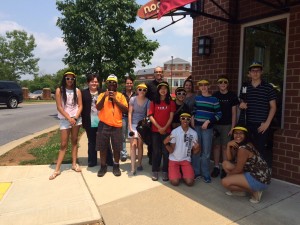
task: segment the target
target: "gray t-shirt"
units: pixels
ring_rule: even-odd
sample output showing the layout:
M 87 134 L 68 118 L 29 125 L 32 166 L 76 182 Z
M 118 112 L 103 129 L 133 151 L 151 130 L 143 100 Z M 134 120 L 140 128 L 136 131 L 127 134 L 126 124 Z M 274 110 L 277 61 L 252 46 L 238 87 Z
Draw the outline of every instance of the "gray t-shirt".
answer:
M 139 105 L 136 99 L 136 96 L 130 98 L 129 105 L 131 105 L 133 109 L 132 114 L 132 124 L 136 124 L 146 116 L 146 113 L 149 108 L 150 104 L 150 102 L 148 98 L 146 98 L 145 103 L 143 105 Z

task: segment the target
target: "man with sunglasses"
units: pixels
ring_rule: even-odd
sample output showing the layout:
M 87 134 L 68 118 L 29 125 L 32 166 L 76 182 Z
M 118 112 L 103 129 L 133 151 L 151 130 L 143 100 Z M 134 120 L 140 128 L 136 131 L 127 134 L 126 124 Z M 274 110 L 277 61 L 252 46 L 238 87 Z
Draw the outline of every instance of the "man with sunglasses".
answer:
M 180 126 L 180 115 L 185 112 L 188 113 L 190 113 L 190 110 L 189 106 L 185 103 L 184 102 L 186 95 L 186 91 L 183 87 L 179 87 L 175 89 L 176 100 L 175 98 L 176 111 L 175 111 L 172 123 L 172 129 L 174 129 Z
M 109 75 L 106 81 L 107 88 L 106 92 L 100 94 L 97 101 L 96 107 L 99 112 L 98 116 L 100 120 L 97 133 L 97 142 L 96 146 L 98 151 L 100 151 L 100 160 L 101 166 L 98 172 L 97 176 L 100 177 L 104 176 L 107 171 L 106 157 L 109 146 L 111 144 L 113 151 L 114 160 L 113 171 L 114 176 L 120 176 L 121 172 L 119 168 L 120 153 L 122 149 L 123 142 L 122 133 L 122 114 L 128 112 L 128 104 L 125 97 L 121 92 L 117 92 L 117 84 L 118 80 L 116 76 L 112 74 L 113 75 Z
M 231 91 L 228 90 L 229 82 L 228 78 L 225 76 L 220 76 L 217 83 L 219 90 L 212 95 L 217 98 L 221 107 L 222 115 L 221 120 L 217 121 L 214 127 L 215 131 L 216 131 L 214 136 L 213 143 L 214 147 L 213 148 L 214 168 L 211 174 L 211 177 L 215 178 L 219 176 L 220 172 L 220 165 L 219 167 L 221 153 L 222 155 L 222 159 L 226 161 L 226 147 L 228 142 L 230 141 L 233 129 L 237 122 L 237 107 L 239 103 L 237 95 Z M 222 168 L 221 174 L 221 178 L 224 178 L 226 175 L 225 171 Z
M 168 171 L 169 175 L 169 179 L 172 185 L 178 186 L 182 177 L 187 186 L 192 186 L 194 183 L 194 172 L 193 168 L 191 164 L 191 155 L 200 152 L 200 146 L 198 143 L 198 137 L 196 131 L 189 127 L 191 119 L 191 114 L 187 113 L 180 113 L 180 126 L 173 130 L 170 135 L 165 138 L 164 143 L 169 154 L 169 166 Z

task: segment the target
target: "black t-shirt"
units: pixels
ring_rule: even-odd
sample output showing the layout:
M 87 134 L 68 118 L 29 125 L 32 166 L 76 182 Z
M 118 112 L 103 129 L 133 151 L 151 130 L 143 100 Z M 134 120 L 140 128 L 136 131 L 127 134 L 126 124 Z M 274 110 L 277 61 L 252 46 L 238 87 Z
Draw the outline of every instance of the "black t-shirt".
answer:
M 184 102 L 182 108 L 181 105 L 176 104 L 176 101 L 175 103 L 176 107 L 176 111 L 174 112 L 174 116 L 172 122 L 173 123 L 180 123 L 180 115 L 183 113 L 187 113 L 191 114 L 191 113 L 187 104 L 185 103 Z M 180 109 L 180 110 L 177 109 L 181 108 Z
M 217 122 L 217 124 L 222 125 L 230 125 L 232 122 L 232 107 L 237 105 L 240 103 L 236 94 L 230 91 L 229 91 L 225 94 L 223 94 L 219 91 L 218 91 L 213 94 L 214 97 L 218 98 L 221 109 L 222 115 L 221 119 Z
M 146 83 L 146 85 L 148 90 L 147 91 L 146 96 L 150 101 L 154 101 L 155 98 L 157 94 L 157 85 L 160 83 L 155 80 L 153 80 Z

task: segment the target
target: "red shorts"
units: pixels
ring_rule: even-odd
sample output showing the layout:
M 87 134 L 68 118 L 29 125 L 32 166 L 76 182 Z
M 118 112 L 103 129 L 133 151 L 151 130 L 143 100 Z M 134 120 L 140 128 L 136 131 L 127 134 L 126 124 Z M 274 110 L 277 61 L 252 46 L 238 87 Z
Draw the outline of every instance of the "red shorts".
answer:
M 186 160 L 182 161 L 175 161 L 169 160 L 169 167 L 168 171 L 169 179 L 171 180 L 183 178 L 188 179 L 194 179 L 194 171 L 190 162 Z M 181 167 L 182 174 L 180 173 L 180 169 Z

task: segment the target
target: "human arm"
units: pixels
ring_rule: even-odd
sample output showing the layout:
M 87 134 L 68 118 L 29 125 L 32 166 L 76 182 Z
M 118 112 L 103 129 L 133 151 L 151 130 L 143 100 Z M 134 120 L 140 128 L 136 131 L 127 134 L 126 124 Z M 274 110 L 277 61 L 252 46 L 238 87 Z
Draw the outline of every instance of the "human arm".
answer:
M 128 115 L 128 128 L 130 132 L 134 131 L 132 129 L 132 119 L 133 105 L 129 104 Z
M 165 145 L 166 149 L 169 153 L 173 153 L 174 152 L 176 143 L 171 143 L 170 144 L 171 138 L 172 140 L 171 135 L 169 135 L 164 139 L 163 144 Z
M 239 146 L 234 140 L 232 140 L 228 142 L 226 148 L 226 156 L 228 161 L 231 161 L 235 159 L 237 152 L 237 150 Z
M 196 154 L 200 152 L 201 150 L 200 146 L 198 142 L 199 141 L 195 141 L 192 148 L 193 154 Z
M 124 95 L 121 95 L 121 97 L 117 99 L 117 92 L 115 92 L 111 95 L 108 96 L 111 98 L 112 102 L 116 104 L 117 108 L 118 106 L 119 108 L 122 112 L 123 113 L 127 113 L 128 111 L 128 106 L 127 101 Z
M 103 108 L 105 100 L 109 95 L 109 93 L 107 89 L 105 92 L 99 95 L 96 105 L 97 110 L 99 111 Z
M 233 131 L 233 129 L 237 123 L 237 106 L 235 105 L 236 106 L 232 106 L 231 111 L 232 109 L 232 116 L 231 129 L 228 134 L 228 136 L 231 136 Z
M 161 134 L 165 134 L 166 131 L 171 124 L 174 116 L 174 112 L 170 112 L 170 116 L 165 126 L 160 129 L 158 129 L 159 133 Z
M 260 127 L 258 127 L 258 132 L 260 133 L 264 133 L 269 127 L 274 116 L 276 112 L 277 107 L 276 104 L 276 100 L 272 100 L 268 102 L 270 107 L 267 119 L 266 121 L 261 123 Z
M 77 94 L 77 98 L 78 110 L 75 116 L 74 115 L 75 119 L 76 120 L 80 117 L 83 107 L 82 98 L 82 94 L 80 90 L 78 88 Z
M 250 153 L 246 148 L 242 147 L 241 147 L 237 149 L 237 162 L 232 170 L 227 171 L 228 176 L 229 175 L 236 174 L 240 174 L 244 172 L 244 167 L 250 155 Z

